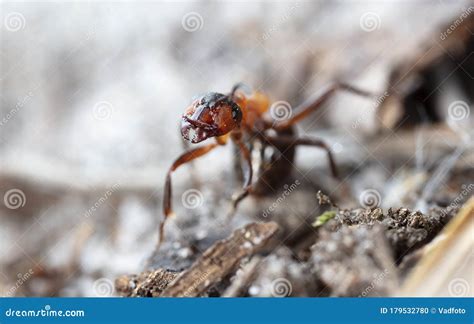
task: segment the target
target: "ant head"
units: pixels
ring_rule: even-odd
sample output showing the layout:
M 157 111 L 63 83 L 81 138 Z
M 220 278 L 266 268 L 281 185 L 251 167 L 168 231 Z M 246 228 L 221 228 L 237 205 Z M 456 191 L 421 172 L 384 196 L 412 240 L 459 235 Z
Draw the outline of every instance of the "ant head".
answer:
M 181 126 L 181 133 L 184 138 L 194 143 L 198 143 L 212 137 L 225 135 L 240 125 L 242 118 L 242 112 L 239 106 L 231 99 L 233 95 L 227 95 L 210 92 L 193 101 L 191 105 L 187 108 L 182 117 Z

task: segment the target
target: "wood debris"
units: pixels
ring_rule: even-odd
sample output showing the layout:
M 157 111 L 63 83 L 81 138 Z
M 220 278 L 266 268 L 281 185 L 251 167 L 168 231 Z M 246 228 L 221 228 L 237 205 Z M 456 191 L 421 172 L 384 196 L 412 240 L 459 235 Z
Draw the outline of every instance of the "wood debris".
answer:
M 116 279 L 115 284 L 115 288 L 118 294 L 125 297 L 158 297 L 162 292 L 180 273 L 163 269 L 158 269 L 153 271 L 145 271 L 138 275 L 122 276 Z
M 171 284 L 164 290 L 161 296 L 168 297 L 195 297 L 201 295 L 214 285 L 218 283 L 229 275 L 235 272 L 243 259 L 251 256 L 261 251 L 276 233 L 279 227 L 276 223 L 272 222 L 266 223 L 252 223 L 241 229 L 237 230 L 227 239 L 219 241 L 209 248 L 190 268 L 186 270 Z

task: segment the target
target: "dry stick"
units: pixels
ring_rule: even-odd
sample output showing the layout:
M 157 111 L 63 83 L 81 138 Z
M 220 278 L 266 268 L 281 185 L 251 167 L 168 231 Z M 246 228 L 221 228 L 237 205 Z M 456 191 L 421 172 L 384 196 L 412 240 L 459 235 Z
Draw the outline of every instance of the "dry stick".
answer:
M 115 281 L 115 288 L 118 294 L 125 297 L 158 297 L 164 289 L 179 275 L 179 272 L 171 272 L 161 268 L 151 271 L 145 271 L 137 275 L 125 275 L 118 277 Z
M 147 294 L 151 294 L 153 297 L 157 297 L 173 280 L 175 280 L 179 273 L 171 272 L 167 271 L 163 269 L 157 269 L 149 274 L 145 280 L 137 284 L 137 286 L 134 290 L 131 296 L 133 297 L 138 296 L 147 296 Z
M 243 258 L 251 256 L 262 250 L 277 231 L 279 226 L 274 222 L 266 223 L 252 223 L 245 226 L 244 228 L 236 230 L 229 238 L 217 242 L 207 250 L 203 254 L 190 268 L 186 270 L 172 283 L 164 290 L 161 296 L 166 297 L 194 297 L 199 296 L 204 293 L 213 285 L 220 281 L 228 275 L 236 270 Z

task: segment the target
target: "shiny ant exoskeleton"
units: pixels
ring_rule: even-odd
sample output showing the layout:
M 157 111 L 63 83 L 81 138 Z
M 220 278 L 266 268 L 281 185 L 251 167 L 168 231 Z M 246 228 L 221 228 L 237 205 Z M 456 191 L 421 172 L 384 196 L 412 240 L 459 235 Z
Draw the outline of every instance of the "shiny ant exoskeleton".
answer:
M 183 114 L 181 124 L 181 133 L 183 138 L 193 143 L 198 143 L 212 137 L 216 138 L 216 142 L 188 150 L 176 159 L 170 168 L 166 176 L 163 203 L 164 219 L 160 225 L 160 244 L 163 240 L 164 225 L 169 216 L 173 214 L 171 203 L 172 198 L 171 175 L 180 166 L 204 155 L 220 145 L 225 145 L 230 139 L 234 142 L 247 166 L 242 192 L 233 198 L 233 205 L 234 211 L 241 200 L 258 187 L 258 183 L 252 184 L 253 173 L 250 150 L 253 141 L 259 140 L 263 146 L 271 146 L 281 154 L 271 156 L 271 167 L 260 171 L 259 181 L 269 185 L 273 185 L 284 180 L 291 170 L 291 163 L 294 158 L 295 146 L 300 145 L 314 146 L 326 150 L 332 175 L 337 177 L 336 165 L 329 147 L 322 140 L 305 137 L 296 137 L 294 131 L 294 125 L 314 112 L 338 90 L 344 90 L 354 94 L 366 97 L 374 97 L 370 93 L 342 83 L 333 83 L 316 95 L 294 109 L 295 113 L 290 118 L 281 121 L 273 119 L 269 113 L 270 101 L 268 97 L 260 92 L 253 92 L 250 96 L 246 96 L 240 89 L 243 84 L 237 84 L 228 95 L 211 92 L 193 101 Z M 274 176 L 274 169 L 278 169 L 278 176 Z

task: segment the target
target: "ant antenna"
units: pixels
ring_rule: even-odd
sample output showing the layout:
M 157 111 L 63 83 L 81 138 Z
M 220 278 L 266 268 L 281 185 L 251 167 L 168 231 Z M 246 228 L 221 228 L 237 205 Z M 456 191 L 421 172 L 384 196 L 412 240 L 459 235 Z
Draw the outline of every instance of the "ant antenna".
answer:
M 250 93 L 251 91 L 251 87 L 246 84 L 242 82 L 236 83 L 233 87 L 229 96 L 232 100 L 233 99 L 236 91 L 240 89 L 241 89 L 245 92 Z

